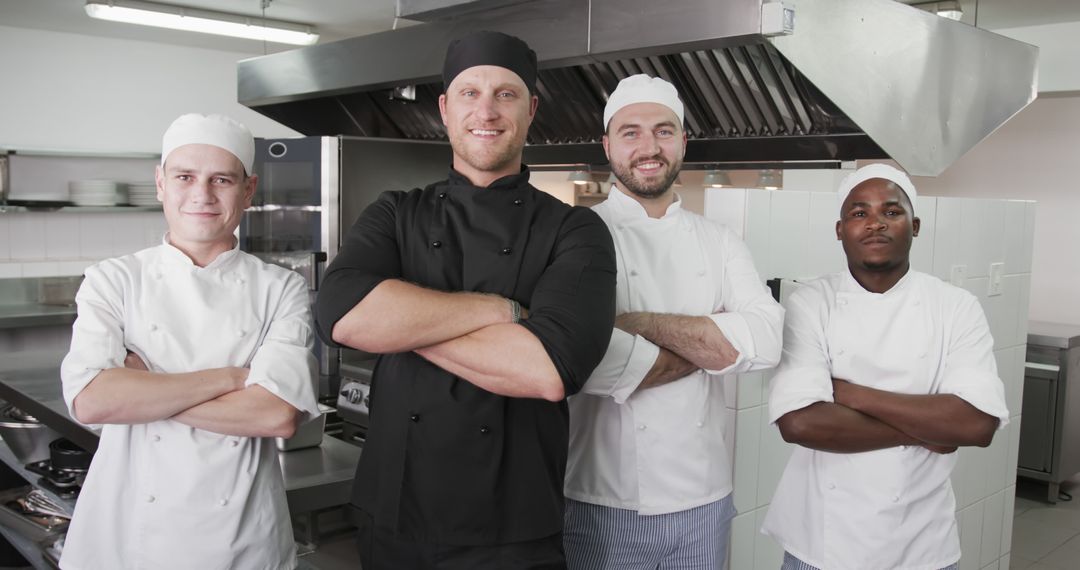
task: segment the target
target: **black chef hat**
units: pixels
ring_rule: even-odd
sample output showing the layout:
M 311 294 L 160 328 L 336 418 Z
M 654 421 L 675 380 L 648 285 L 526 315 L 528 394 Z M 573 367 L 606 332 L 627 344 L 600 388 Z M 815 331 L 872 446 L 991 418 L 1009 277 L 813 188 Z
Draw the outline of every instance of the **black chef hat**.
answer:
M 480 65 L 492 65 L 505 68 L 517 74 L 522 80 L 531 94 L 535 94 L 535 85 L 537 73 L 537 55 L 522 39 L 502 33 L 490 31 L 475 31 L 453 41 L 448 46 L 443 70 L 444 92 L 457 75 L 468 68 Z

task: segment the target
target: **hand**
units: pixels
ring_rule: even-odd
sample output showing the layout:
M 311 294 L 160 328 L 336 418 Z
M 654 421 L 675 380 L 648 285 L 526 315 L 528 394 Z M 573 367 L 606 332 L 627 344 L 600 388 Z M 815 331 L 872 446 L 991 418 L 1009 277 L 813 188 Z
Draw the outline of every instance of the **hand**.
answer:
M 128 351 L 124 360 L 124 367 L 130 369 L 148 371 L 148 368 L 140 356 L 130 351 Z
M 955 446 L 944 446 L 926 443 L 922 443 L 921 446 L 935 453 L 942 454 L 949 454 L 955 452 L 958 448 Z

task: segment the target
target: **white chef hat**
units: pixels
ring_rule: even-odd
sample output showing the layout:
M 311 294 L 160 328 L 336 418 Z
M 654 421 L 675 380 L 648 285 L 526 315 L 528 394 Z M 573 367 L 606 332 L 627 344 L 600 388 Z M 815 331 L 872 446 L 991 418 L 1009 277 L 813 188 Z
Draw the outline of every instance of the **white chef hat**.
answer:
M 603 119 L 605 131 L 608 127 L 611 119 L 622 108 L 635 103 L 657 103 L 668 107 L 677 115 L 680 125 L 684 119 L 684 107 L 674 86 L 663 79 L 651 77 L 645 74 L 638 74 L 622 79 L 609 97 L 605 107 Z
M 246 126 L 227 116 L 215 114 L 207 115 L 191 113 L 180 116 L 172 123 L 163 136 L 161 163 L 163 167 L 167 156 L 178 147 L 190 144 L 205 144 L 219 147 L 235 155 L 241 162 L 248 176 L 252 173 L 254 157 L 254 142 L 252 134 Z
M 905 173 L 898 169 L 888 165 L 879 163 L 875 163 L 861 167 L 841 180 L 838 190 L 838 200 L 841 206 L 852 190 L 861 183 L 873 179 L 882 179 L 891 182 L 901 189 L 908 197 L 914 207 L 917 196 L 917 192 L 913 183 Z

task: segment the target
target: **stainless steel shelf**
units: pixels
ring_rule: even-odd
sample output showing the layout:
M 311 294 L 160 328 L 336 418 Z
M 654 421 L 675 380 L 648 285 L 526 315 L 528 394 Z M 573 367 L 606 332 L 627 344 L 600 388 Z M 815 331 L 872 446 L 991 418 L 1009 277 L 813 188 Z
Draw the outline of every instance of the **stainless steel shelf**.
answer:
M 162 211 L 162 206 L 66 206 L 54 208 L 48 207 L 34 207 L 18 206 L 0 205 L 0 214 L 11 213 L 37 212 L 54 213 L 84 213 L 107 212 L 121 212 L 126 213 L 135 212 Z

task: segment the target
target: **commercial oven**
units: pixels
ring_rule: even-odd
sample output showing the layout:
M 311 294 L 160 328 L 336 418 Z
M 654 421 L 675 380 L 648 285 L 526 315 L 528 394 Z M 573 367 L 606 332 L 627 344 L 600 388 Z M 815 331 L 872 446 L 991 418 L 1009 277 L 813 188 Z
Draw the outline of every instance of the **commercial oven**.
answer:
M 384 191 L 421 187 L 446 177 L 451 163 L 451 151 L 447 143 L 422 141 L 335 136 L 271 139 L 257 138 L 254 171 L 259 177 L 256 195 L 239 228 L 240 248 L 265 260 L 299 272 L 308 282 L 312 303 L 317 295 L 322 273 L 338 251 L 343 235 L 363 210 Z M 340 384 L 340 361 L 366 361 L 370 355 L 332 349 L 316 338 L 314 350 L 320 366 L 319 397 L 325 399 L 336 397 Z

